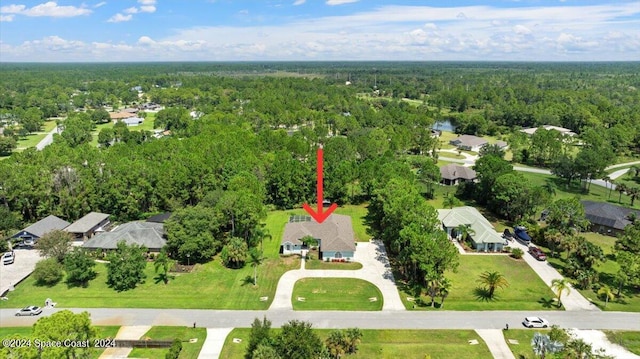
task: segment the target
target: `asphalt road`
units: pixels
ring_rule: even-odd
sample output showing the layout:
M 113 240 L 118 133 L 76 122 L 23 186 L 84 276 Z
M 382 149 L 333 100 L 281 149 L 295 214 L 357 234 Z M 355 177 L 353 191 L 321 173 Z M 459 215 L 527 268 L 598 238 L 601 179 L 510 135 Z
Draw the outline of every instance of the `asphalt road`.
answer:
M 521 323 L 525 316 L 540 316 L 564 328 L 615 330 L 629 330 L 640 331 L 640 313 L 586 311 L 582 312 L 552 311 L 438 311 L 429 312 L 413 311 L 361 312 L 333 311 L 297 311 L 285 310 L 251 311 L 194 310 L 178 309 L 87 309 L 69 308 L 75 312 L 89 311 L 94 325 L 146 325 L 193 326 L 193 322 L 199 327 L 216 328 L 249 327 L 254 319 L 265 316 L 272 321 L 274 327 L 278 327 L 292 319 L 304 320 L 312 323 L 315 328 L 339 328 L 358 327 L 362 329 L 502 329 L 508 322 L 510 329 L 523 328 Z M 57 308 L 46 308 L 41 316 L 33 317 L 15 317 L 16 309 L 0 309 L 0 327 L 22 326 L 30 326 L 40 317 L 63 309 Z

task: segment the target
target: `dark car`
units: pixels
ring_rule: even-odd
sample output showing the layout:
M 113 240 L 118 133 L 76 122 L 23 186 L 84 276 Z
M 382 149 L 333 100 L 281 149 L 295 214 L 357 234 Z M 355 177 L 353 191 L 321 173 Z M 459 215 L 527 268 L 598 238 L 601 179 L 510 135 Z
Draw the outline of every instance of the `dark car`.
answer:
M 546 256 L 543 251 L 536 247 L 531 246 L 530 248 L 529 246 L 529 253 L 536 259 L 540 261 L 544 261 L 547 259 Z
M 513 240 L 514 238 L 514 236 L 512 232 L 507 228 L 505 228 L 505 229 L 502 236 L 505 239 L 509 240 Z
M 515 238 L 520 242 L 528 246 L 531 242 L 531 238 L 526 231 L 526 228 L 522 227 L 523 226 L 519 226 L 514 228 L 514 230 Z

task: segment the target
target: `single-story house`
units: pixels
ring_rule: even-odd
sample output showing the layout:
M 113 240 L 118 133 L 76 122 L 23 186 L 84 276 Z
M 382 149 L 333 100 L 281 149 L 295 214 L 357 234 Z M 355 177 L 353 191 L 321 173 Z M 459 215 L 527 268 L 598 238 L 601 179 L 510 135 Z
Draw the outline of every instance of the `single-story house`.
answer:
M 450 144 L 455 146 L 459 149 L 464 150 L 479 152 L 482 147 L 489 143 L 488 141 L 482 138 L 476 136 L 470 135 L 462 135 L 450 141 Z
M 476 179 L 476 172 L 471 168 L 460 165 L 454 164 L 449 164 L 444 166 L 440 167 L 441 178 L 441 183 L 445 185 L 456 185 L 462 182 L 474 182 Z
M 137 126 L 143 123 L 144 119 L 143 118 L 135 117 L 131 117 L 129 118 L 125 118 L 121 120 L 120 121 L 124 123 L 128 126 Z
M 542 125 L 544 126 L 530 128 L 526 128 L 521 130 L 520 131 L 529 135 L 533 135 L 539 128 L 542 128 L 548 131 L 551 130 L 555 130 L 559 132 L 564 135 L 570 136 L 572 137 L 576 135 L 576 133 L 571 131 L 571 130 L 566 128 L 550 125 Z
M 129 113 L 136 114 L 140 111 L 139 110 L 138 108 L 126 108 L 122 110 L 121 111 L 121 112 L 125 112 Z
M 468 206 L 463 206 L 450 209 L 438 209 L 438 219 L 441 221 L 443 228 L 450 238 L 455 238 L 462 240 L 457 232 L 457 228 L 462 225 L 470 227 L 469 237 L 471 240 L 472 248 L 479 252 L 495 252 L 502 251 L 505 241 L 492 225 L 476 208 Z
M 50 215 L 44 218 L 25 228 L 19 232 L 15 234 L 12 238 L 18 238 L 22 240 L 31 240 L 35 241 L 43 236 L 48 233 L 55 230 L 62 230 L 71 224 L 70 223 L 54 215 Z
M 104 232 L 97 234 L 92 238 L 83 243 L 82 247 L 95 250 L 101 249 L 104 250 L 111 250 L 116 249 L 119 242 L 124 241 L 129 245 L 134 244 L 145 246 L 150 252 L 159 252 L 166 244 L 165 232 L 162 223 L 136 221 L 122 224 L 118 226 L 109 232 Z
M 85 241 L 93 236 L 97 232 L 103 232 L 108 229 L 107 227 L 110 223 L 109 218 L 109 214 L 105 214 L 96 212 L 90 212 L 67 227 L 64 230 L 74 235 L 76 239 Z
M 591 224 L 590 229 L 591 231 L 610 235 L 617 235 L 623 232 L 626 226 L 632 224 L 631 217 L 635 216 L 636 218 L 640 219 L 640 211 L 604 202 L 599 202 L 583 200 L 581 202 L 585 211 L 585 217 Z
M 354 233 L 351 221 L 351 217 L 345 215 L 331 214 L 324 222 L 319 223 L 308 216 L 292 216 L 287 224 L 286 224 L 280 250 L 282 254 L 302 254 L 309 248 L 300 240 L 305 237 L 310 236 L 317 240 L 319 245 L 319 259 L 330 261 L 336 259 L 348 261 L 352 260 L 356 250 Z
M 116 121 L 134 117 L 136 117 L 136 115 L 135 113 L 125 112 L 110 112 L 109 115 L 111 120 Z

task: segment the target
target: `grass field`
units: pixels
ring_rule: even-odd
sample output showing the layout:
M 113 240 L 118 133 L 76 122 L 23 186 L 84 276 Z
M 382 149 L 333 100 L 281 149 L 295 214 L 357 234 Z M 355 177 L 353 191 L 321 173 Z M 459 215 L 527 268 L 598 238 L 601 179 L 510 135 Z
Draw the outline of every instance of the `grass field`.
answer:
M 640 332 L 636 331 L 605 331 L 606 336 L 612 343 L 617 344 L 622 346 L 636 355 L 640 355 Z
M 449 273 L 445 275 L 452 281 L 452 287 L 449 294 L 444 303 L 444 309 L 449 310 L 556 310 L 555 305 L 551 305 L 554 294 L 528 265 L 524 260 L 517 260 L 505 255 L 466 255 L 460 257 L 460 265 L 457 273 Z M 485 271 L 496 271 L 504 275 L 509 283 L 509 287 L 502 289 L 497 289 L 492 300 L 487 299 L 481 289 L 482 285 L 477 282 L 480 274 Z M 401 286 L 401 297 L 407 309 L 412 309 L 414 303 L 405 298 L 413 296 Z M 431 310 L 430 303 L 430 297 L 424 295 L 420 298 L 425 304 L 417 303 L 416 310 Z M 439 307 L 440 299 L 436 299 L 436 308 Z
M 346 278 L 305 278 L 297 281 L 294 287 L 292 297 L 293 310 L 333 310 L 356 311 L 377 311 L 382 309 L 383 303 L 383 298 L 379 289 L 371 283 L 360 279 Z M 370 298 L 375 298 L 374 302 Z
M 380 359 L 394 359 L 398 358 L 411 359 L 424 359 L 428 355 L 434 359 L 465 358 L 471 359 L 490 358 L 491 354 L 483 340 L 473 330 L 362 330 L 363 337 L 356 354 L 348 355 L 342 358 L 365 359 L 375 358 Z M 220 357 L 228 359 L 243 359 L 247 344 L 250 335 L 250 328 L 235 328 L 229 335 L 226 340 Z M 323 340 L 327 337 L 331 330 L 315 330 Z M 479 345 L 469 345 L 468 341 L 473 339 L 477 340 Z M 233 338 L 243 339 L 241 343 L 233 343 Z M 279 329 L 272 329 L 272 336 L 276 335 Z
M 44 122 L 43 126 L 40 131 L 30 134 L 25 138 L 18 139 L 17 146 L 18 149 L 24 149 L 36 146 L 40 141 L 46 137 L 46 135 L 56 127 L 56 123 L 54 120 L 50 120 Z
M 154 326 L 141 338 L 148 338 L 152 340 L 173 340 L 177 338 L 182 341 L 182 348 L 179 359 L 197 359 L 206 338 L 206 328 L 195 328 L 167 326 Z M 132 358 L 164 358 L 169 349 L 158 349 L 134 348 L 128 356 Z M 189 339 L 197 339 L 196 343 L 190 343 Z
M 503 331 L 504 337 L 507 344 L 516 358 L 519 359 L 534 359 L 538 358 L 534 353 L 531 345 L 531 341 L 535 333 L 538 332 L 542 334 L 548 333 L 549 329 L 517 329 L 515 330 L 511 329 L 507 331 Z M 518 344 L 513 344 L 509 343 L 509 339 L 516 340 L 518 341 Z
M 132 126 L 128 127 L 129 131 L 152 131 L 155 129 L 154 124 L 155 117 L 155 113 L 149 112 L 143 122 L 143 123 L 137 126 Z M 92 133 L 92 141 L 89 143 L 93 146 L 98 146 L 98 135 L 101 129 L 108 128 L 113 128 L 115 122 L 111 122 L 97 125 Z
M 0 338 L 4 338 L 8 336 L 18 335 L 28 337 L 26 336 L 30 336 L 33 330 L 33 327 L 0 327 Z M 96 338 L 104 339 L 107 338 L 114 338 L 119 330 L 120 326 L 95 326 L 96 332 Z M 105 349 L 92 349 L 91 356 L 87 359 L 98 359 Z

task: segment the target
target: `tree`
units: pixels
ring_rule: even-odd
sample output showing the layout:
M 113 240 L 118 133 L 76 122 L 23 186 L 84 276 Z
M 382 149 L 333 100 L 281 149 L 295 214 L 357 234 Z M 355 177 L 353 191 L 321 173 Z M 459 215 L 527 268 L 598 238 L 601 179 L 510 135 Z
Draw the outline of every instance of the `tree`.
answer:
M 105 110 L 103 109 L 99 109 L 92 112 L 91 113 L 91 119 L 94 123 L 99 124 L 109 123 L 111 121 L 109 113 Z
M 606 187 L 609 191 L 608 192 L 608 199 L 610 199 L 611 193 L 613 186 L 613 180 L 608 174 L 601 179 L 605 182 Z
M 258 345 L 258 346 L 253 352 L 253 356 L 250 358 L 255 359 L 282 359 L 277 353 L 274 347 L 270 345 L 263 343 L 262 343 Z
M 169 274 L 168 276 L 169 270 L 174 266 L 174 261 L 169 258 L 165 250 L 164 247 L 154 261 L 154 269 L 156 274 L 157 272 L 159 279 L 163 281 L 166 286 L 169 280 Z
M 476 193 L 476 197 L 481 203 L 485 203 L 492 197 L 493 187 L 497 178 L 504 174 L 513 172 L 513 166 L 505 160 L 499 157 L 492 155 L 487 155 L 479 158 L 475 163 L 473 168 L 476 172 L 478 180 L 478 190 Z
M 619 264 L 620 268 L 615 276 L 616 281 L 618 285 L 617 293 L 618 297 L 621 293 L 623 286 L 628 284 L 634 286 L 640 285 L 640 254 L 623 251 L 616 251 L 615 254 L 617 263 Z
M 54 258 L 49 258 L 38 261 L 32 274 L 38 285 L 52 286 L 59 282 L 63 278 L 64 274 L 64 267 Z
M 244 264 L 248 251 L 247 244 L 242 238 L 234 237 L 230 239 L 228 244 L 223 247 L 221 254 L 221 259 L 225 266 L 232 268 L 241 268 Z
M 478 282 L 486 287 L 488 291 L 488 297 L 493 298 L 495 290 L 498 288 L 505 288 L 509 286 L 508 282 L 504 276 L 498 272 L 494 272 L 484 271 L 480 276 Z
M 501 158 L 504 158 L 505 154 L 505 151 L 499 145 L 495 144 L 487 144 L 480 149 L 479 153 L 480 157 L 489 155 Z
M 281 326 L 281 332 L 275 337 L 274 346 L 276 351 L 282 358 L 293 359 L 306 359 L 319 357 L 323 350 L 324 346 L 321 340 L 316 333 L 312 331 L 310 323 L 296 320 L 292 320 Z
M 261 322 L 258 318 L 255 318 L 251 326 L 251 330 L 245 354 L 245 359 L 250 359 L 254 358 L 254 354 L 257 348 L 261 345 L 263 345 L 271 347 L 272 342 L 270 334 L 271 325 L 271 321 L 267 320 L 266 315 Z
M 104 128 L 99 131 L 98 136 L 98 142 L 101 146 L 106 147 L 110 146 L 112 141 L 114 140 L 115 134 L 114 130 L 110 128 Z
M 43 118 L 44 114 L 39 108 L 35 107 L 29 107 L 25 112 L 20 122 L 22 126 L 27 132 L 27 133 L 31 133 L 39 131 L 43 123 Z
M 469 236 L 471 236 L 475 235 L 475 230 L 471 228 L 471 225 L 467 224 L 459 224 L 455 229 L 455 231 L 460 241 L 466 241 Z
M 640 188 L 636 187 L 629 187 L 627 191 L 627 195 L 630 197 L 631 201 L 630 205 L 633 207 L 635 199 L 636 200 L 639 196 L 640 198 Z
M 64 130 L 61 135 L 64 140 L 68 143 L 70 147 L 76 147 L 84 143 L 90 142 L 92 138 L 92 132 L 94 125 L 87 113 L 75 113 L 67 118 L 64 122 Z
M 522 249 L 518 248 L 513 248 L 511 251 L 511 256 L 515 259 L 520 259 L 523 257 L 524 253 L 524 252 Z
M 626 192 L 628 189 L 628 187 L 623 183 L 618 183 L 616 186 L 615 190 L 618 192 L 619 192 L 619 203 L 621 203 L 621 198 L 622 194 Z
M 95 278 L 97 274 L 94 269 L 95 265 L 95 262 L 84 249 L 76 247 L 64 257 L 64 265 L 66 273 L 66 281 L 69 286 L 79 286 L 86 287 L 89 281 Z
M 346 335 L 348 346 L 347 353 L 352 354 L 356 353 L 358 348 L 357 347 L 360 342 L 361 342 L 363 335 L 362 331 L 358 328 L 353 327 L 355 328 L 348 328 L 346 331 Z
M 588 227 L 589 223 L 585 216 L 584 207 L 577 196 L 572 198 L 558 199 L 549 206 L 549 213 L 546 219 L 546 222 L 550 228 L 554 229 L 565 235 L 569 235 L 584 230 Z
M 431 307 L 435 307 L 435 299 L 438 295 L 439 293 L 439 289 L 441 285 L 441 278 L 438 277 L 437 274 L 433 273 L 428 273 L 426 279 L 425 277 L 427 284 L 427 293 L 428 295 L 431 299 Z
M 263 256 L 262 252 L 258 251 L 256 248 L 252 248 L 249 252 L 249 264 L 253 267 L 254 271 L 253 283 L 255 287 L 256 284 L 257 286 L 257 267 L 261 265 L 266 258 Z
M 33 325 L 33 337 L 39 339 L 43 342 L 59 342 L 63 343 L 66 339 L 75 342 L 88 342 L 91 344 L 97 335 L 96 329 L 92 326 L 89 313 L 85 311 L 81 313 L 76 314 L 68 310 L 63 310 L 41 318 Z M 39 357 L 44 358 L 85 358 L 90 357 L 93 350 L 93 345 L 85 346 L 62 345 L 60 346 L 49 346 L 43 347 Z
M 37 240 L 35 247 L 43 257 L 55 258 L 59 263 L 63 263 L 65 256 L 71 251 L 73 238 L 71 233 L 61 230 L 55 230 L 47 233 Z
M 551 283 L 551 288 L 555 291 L 557 300 L 557 304 L 559 308 L 561 305 L 561 297 L 563 292 L 566 291 L 568 295 L 570 292 L 570 284 L 568 280 L 563 278 L 561 279 L 553 279 Z
M 444 198 L 443 201 L 443 207 L 451 209 L 451 208 L 459 206 L 463 203 L 451 193 L 447 193 Z
M 626 226 L 622 235 L 616 239 L 614 247 L 617 251 L 623 251 L 631 253 L 640 253 L 640 220 L 636 220 L 635 222 L 630 225 Z
M 116 250 L 108 254 L 107 259 L 108 260 L 107 267 L 107 285 L 119 292 L 129 290 L 135 288 L 139 283 L 143 283 L 146 277 L 145 271 L 146 263 L 145 255 L 146 251 L 145 247 L 134 244 L 128 245 L 123 241 L 118 242 Z
M 17 141 L 12 137 L 4 136 L 0 136 L 0 156 L 7 156 L 11 155 L 12 151 L 17 147 Z
M 439 295 L 441 299 L 440 307 L 441 309 L 443 308 L 445 299 L 447 298 L 450 292 L 452 284 L 450 280 L 446 278 L 444 278 L 441 282 L 441 284 L 439 290 Z
M 606 308 L 609 301 L 610 300 L 614 300 L 615 296 L 612 290 L 609 286 L 605 285 L 604 285 L 598 290 L 597 294 L 605 299 L 605 304 L 604 308 Z
M 347 353 L 348 346 L 348 342 L 346 337 L 343 331 L 338 329 L 331 331 L 325 341 L 326 346 L 332 358 L 340 359 L 343 355 Z
M 187 207 L 174 211 L 172 215 L 165 223 L 165 229 L 167 236 L 167 243 L 166 247 L 168 255 L 172 258 L 178 260 L 182 263 L 187 263 L 187 257 L 191 263 L 203 263 L 209 261 L 222 248 L 221 240 L 220 242 L 222 217 L 220 213 L 209 207 L 202 205 L 191 207 Z
M 566 179 L 566 187 L 569 188 L 573 180 L 579 175 L 577 166 L 574 159 L 566 155 L 564 155 L 551 165 L 551 173 L 563 179 Z
M 547 353 L 555 353 L 559 352 L 563 349 L 564 345 L 562 343 L 551 341 L 548 335 L 541 334 L 536 332 L 533 337 L 531 343 L 534 353 L 538 356 L 543 359 L 545 358 Z

